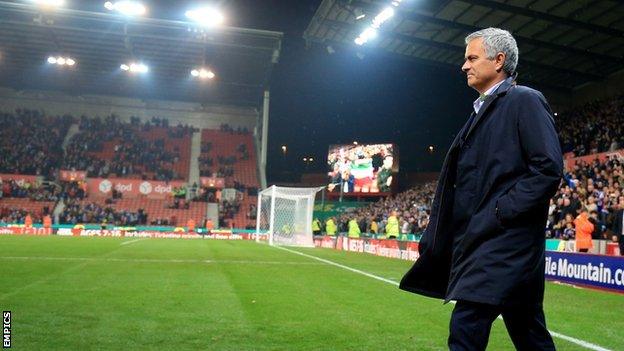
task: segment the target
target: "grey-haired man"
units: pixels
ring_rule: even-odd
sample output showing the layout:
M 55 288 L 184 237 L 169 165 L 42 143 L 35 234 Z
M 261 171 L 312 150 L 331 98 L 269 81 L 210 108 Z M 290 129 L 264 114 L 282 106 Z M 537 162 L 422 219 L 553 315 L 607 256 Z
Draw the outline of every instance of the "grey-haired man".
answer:
M 471 108 L 472 114 L 450 147 L 441 172 L 429 224 L 419 244 L 420 257 L 401 282 L 402 289 L 423 295 L 457 301 L 451 318 L 448 345 L 451 350 L 486 350 L 491 324 L 501 314 L 511 338 L 517 350 L 555 350 L 554 344 L 546 326 L 542 305 L 544 292 L 544 232 L 550 198 L 554 195 L 562 177 L 563 161 L 553 118 L 549 106 L 541 93 L 533 89 L 515 84 L 518 50 L 515 39 L 509 32 L 496 28 L 488 28 L 466 36 L 465 62 L 461 68 L 467 76 L 468 85 L 481 93 Z

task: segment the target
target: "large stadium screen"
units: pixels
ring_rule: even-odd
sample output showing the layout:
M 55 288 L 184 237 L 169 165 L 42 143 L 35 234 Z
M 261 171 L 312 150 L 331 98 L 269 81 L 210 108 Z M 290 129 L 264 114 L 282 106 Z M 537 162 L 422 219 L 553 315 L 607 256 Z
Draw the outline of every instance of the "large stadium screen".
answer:
M 398 172 L 398 150 L 394 144 L 383 144 L 361 145 L 354 144 L 352 145 L 330 145 L 328 155 L 328 174 L 329 180 L 327 188 L 329 192 L 336 192 L 351 193 L 390 193 L 396 180 L 395 172 Z

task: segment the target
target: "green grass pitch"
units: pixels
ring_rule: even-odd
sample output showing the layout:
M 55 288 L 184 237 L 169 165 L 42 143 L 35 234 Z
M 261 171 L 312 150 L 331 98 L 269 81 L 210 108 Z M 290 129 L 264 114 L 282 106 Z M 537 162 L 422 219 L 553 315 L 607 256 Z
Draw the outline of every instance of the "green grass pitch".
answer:
M 12 341 L 14 350 L 87 350 L 91 349 L 140 350 L 190 349 L 213 350 L 446 350 L 448 323 L 452 305 L 401 291 L 393 285 L 306 257 L 255 242 L 197 240 L 1 236 L 0 241 L 0 309 L 12 311 Z M 548 283 L 546 292 L 545 309 L 550 330 L 614 350 L 624 350 L 624 296 Z M 411 266 L 410 262 L 326 249 L 297 249 L 296 250 L 396 281 Z M 514 350 L 501 320 L 494 323 L 488 350 Z M 558 350 L 587 350 L 581 346 L 555 337 Z

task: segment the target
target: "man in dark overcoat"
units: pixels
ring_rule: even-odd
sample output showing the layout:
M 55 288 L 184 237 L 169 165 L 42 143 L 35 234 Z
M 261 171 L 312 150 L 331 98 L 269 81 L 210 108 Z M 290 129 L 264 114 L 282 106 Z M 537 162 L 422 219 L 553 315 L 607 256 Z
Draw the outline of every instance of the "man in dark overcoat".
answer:
M 514 345 L 519 350 L 554 350 L 554 344 L 546 326 L 542 305 L 544 290 L 545 227 L 550 199 L 555 193 L 562 177 L 563 163 L 561 150 L 551 111 L 543 95 L 538 91 L 515 83 L 518 50 L 515 39 L 509 32 L 496 28 L 488 28 L 466 36 L 465 62 L 462 69 L 467 75 L 467 84 L 481 94 L 474 103 L 471 116 L 453 142 L 446 156 L 440 175 L 429 224 L 419 244 L 420 257 L 401 281 L 400 288 L 414 293 L 456 302 L 451 318 L 448 345 L 451 350 L 485 350 L 492 322 L 501 314 Z

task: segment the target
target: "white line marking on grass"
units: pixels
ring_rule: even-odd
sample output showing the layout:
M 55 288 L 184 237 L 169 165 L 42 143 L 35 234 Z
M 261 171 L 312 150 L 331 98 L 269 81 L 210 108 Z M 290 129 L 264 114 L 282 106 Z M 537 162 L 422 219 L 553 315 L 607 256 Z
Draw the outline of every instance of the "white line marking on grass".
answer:
M 294 250 L 279 246 L 273 246 L 276 248 L 306 257 L 334 266 L 356 273 L 390 284 L 397 286 L 399 286 L 399 282 L 398 282 L 378 276 L 367 272 L 350 267 L 328 260 Z
M 588 349 L 598 351 L 612 351 L 608 349 L 585 341 L 555 332 L 549 330 L 552 336 L 562 339 Z
M 147 238 L 140 238 L 138 239 L 131 240 L 129 241 L 125 241 L 120 244 L 120 245 L 124 246 L 123 245 L 133 244 L 132 243 L 144 240 Z
M 331 265 L 356 273 L 390 284 L 395 286 L 399 286 L 398 282 L 375 275 L 364 271 L 347 266 L 325 259 L 319 257 L 294 250 L 285 247 L 277 246 L 273 246 L 273 247 L 322 262 Z M 601 351 L 611 351 L 611 350 L 589 342 L 575 338 L 549 330 L 550 334 L 554 337 L 562 339 L 590 350 Z M 499 315 L 498 319 L 502 319 Z M 455 304 L 455 301 L 451 302 Z

